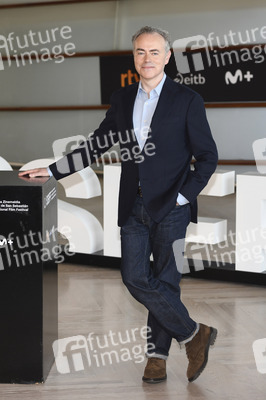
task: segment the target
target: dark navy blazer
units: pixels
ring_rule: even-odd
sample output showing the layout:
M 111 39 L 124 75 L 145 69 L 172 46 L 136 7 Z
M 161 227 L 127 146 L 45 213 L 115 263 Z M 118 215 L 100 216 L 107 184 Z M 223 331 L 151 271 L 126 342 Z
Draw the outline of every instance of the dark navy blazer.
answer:
M 208 124 L 203 101 L 199 94 L 167 77 L 163 86 L 157 106 L 150 125 L 151 131 L 141 153 L 133 131 L 133 109 L 138 87 L 137 83 L 118 90 L 112 95 L 110 108 L 107 112 L 105 118 L 91 138 L 65 157 L 49 166 L 56 179 L 60 179 L 92 164 L 94 160 L 111 147 L 115 141 L 119 141 L 121 152 L 121 175 L 119 197 L 118 226 L 124 225 L 132 210 L 140 181 L 145 208 L 153 220 L 158 223 L 175 207 L 177 196 L 179 192 L 190 202 L 192 223 L 197 221 L 197 197 L 204 187 L 215 170 L 217 163 L 217 149 Z M 74 160 L 77 155 L 83 160 L 79 167 Z M 192 156 L 196 159 L 191 169 L 191 162 Z

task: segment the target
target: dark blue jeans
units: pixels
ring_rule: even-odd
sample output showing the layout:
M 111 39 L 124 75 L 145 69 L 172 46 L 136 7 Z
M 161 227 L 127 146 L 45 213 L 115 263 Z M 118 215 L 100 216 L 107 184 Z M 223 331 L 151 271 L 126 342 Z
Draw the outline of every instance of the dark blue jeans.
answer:
M 187 226 L 190 220 L 190 205 L 175 206 L 167 216 L 159 223 L 154 222 L 147 213 L 141 197 L 137 196 L 131 215 L 121 230 L 122 259 L 121 270 L 123 281 L 134 298 L 144 305 L 149 310 L 148 317 L 148 325 L 151 329 L 151 334 L 148 342 L 153 343 L 155 347 L 153 355 L 159 356 L 166 359 L 169 353 L 172 338 L 176 339 L 180 344 L 190 340 L 195 334 L 198 329 L 198 324 L 190 318 L 189 314 L 180 297 L 180 284 L 181 275 L 176 266 L 172 245 L 175 240 L 184 238 Z M 151 252 L 153 256 L 153 266 L 151 266 L 150 259 Z

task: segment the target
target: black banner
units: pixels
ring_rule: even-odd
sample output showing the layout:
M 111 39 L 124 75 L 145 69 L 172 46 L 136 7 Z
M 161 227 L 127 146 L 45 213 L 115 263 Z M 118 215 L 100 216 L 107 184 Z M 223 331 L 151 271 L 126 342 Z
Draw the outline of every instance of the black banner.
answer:
M 169 63 L 165 68 L 166 74 L 171 78 L 189 87 L 199 93 L 203 98 L 206 103 L 258 102 L 266 102 L 266 45 L 255 45 L 247 47 L 237 47 L 208 49 L 184 50 L 175 50 L 170 59 Z M 111 95 L 113 91 L 121 87 L 137 82 L 139 79 L 134 67 L 133 55 L 122 55 L 100 56 L 100 63 L 101 89 L 101 98 L 102 104 L 109 104 Z

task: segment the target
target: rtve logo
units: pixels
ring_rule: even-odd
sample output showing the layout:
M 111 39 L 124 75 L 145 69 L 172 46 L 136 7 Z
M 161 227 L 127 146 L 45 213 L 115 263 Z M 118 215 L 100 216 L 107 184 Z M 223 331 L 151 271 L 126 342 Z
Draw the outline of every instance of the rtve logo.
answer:
M 132 83 L 139 82 L 139 77 L 137 73 L 133 73 L 129 68 L 127 72 L 128 73 L 121 73 L 121 87 L 125 87 L 127 85 L 131 85 Z

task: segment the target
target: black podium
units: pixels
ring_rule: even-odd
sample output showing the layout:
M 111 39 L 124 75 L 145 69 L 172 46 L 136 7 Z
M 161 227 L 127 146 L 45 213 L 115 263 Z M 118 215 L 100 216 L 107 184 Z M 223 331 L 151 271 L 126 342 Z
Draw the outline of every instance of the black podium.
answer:
M 58 249 L 57 242 L 57 217 L 56 194 L 56 181 L 52 178 L 18 178 L 18 172 L 2 171 L 0 175 L 0 383 L 29 383 L 44 382 L 54 361 L 52 342 L 58 338 L 58 306 L 56 253 Z

